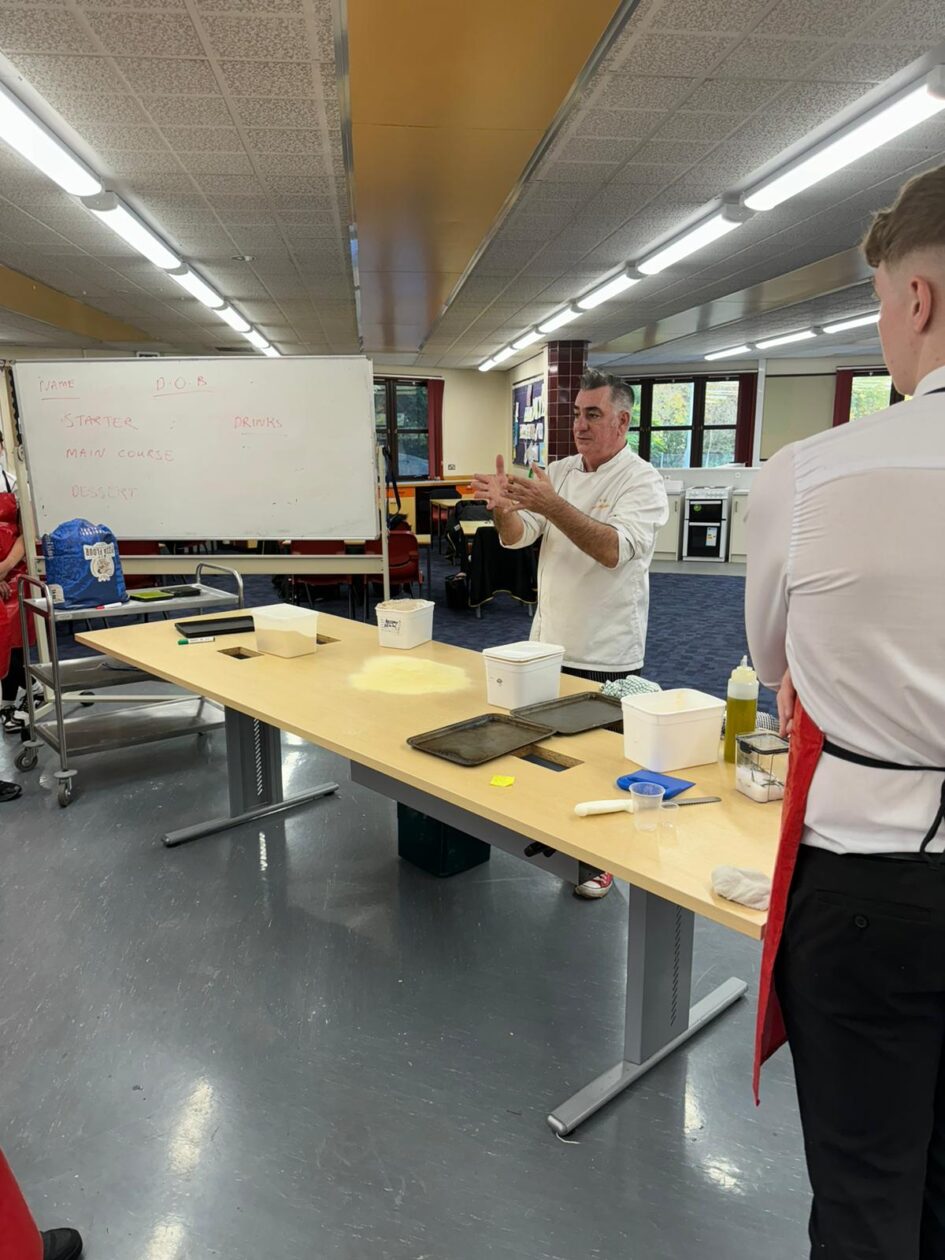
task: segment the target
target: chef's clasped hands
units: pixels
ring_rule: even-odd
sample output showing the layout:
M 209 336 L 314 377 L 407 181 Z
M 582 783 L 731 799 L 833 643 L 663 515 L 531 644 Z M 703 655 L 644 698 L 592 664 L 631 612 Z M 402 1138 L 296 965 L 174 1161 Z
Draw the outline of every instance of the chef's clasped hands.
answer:
M 546 472 L 537 464 L 531 464 L 532 477 L 528 478 L 505 474 L 503 457 L 498 457 L 496 463 L 496 474 L 477 475 L 472 482 L 475 493 L 482 496 L 490 509 L 498 511 L 525 510 L 547 516 L 559 499 Z

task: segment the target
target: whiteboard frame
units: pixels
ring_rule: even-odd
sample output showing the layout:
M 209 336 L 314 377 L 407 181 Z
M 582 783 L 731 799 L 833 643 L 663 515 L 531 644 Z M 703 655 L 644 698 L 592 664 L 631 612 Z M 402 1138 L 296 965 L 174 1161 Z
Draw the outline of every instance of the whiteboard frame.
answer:
M 229 553 L 203 553 L 198 555 L 122 557 L 122 571 L 129 574 L 152 574 L 159 576 L 168 572 L 168 560 L 173 560 L 173 570 L 182 574 L 194 571 L 198 562 L 212 562 L 225 565 L 243 574 L 309 574 L 345 576 L 350 575 L 382 574 L 384 600 L 391 598 L 388 555 L 387 500 L 383 455 L 377 447 L 376 514 L 381 545 L 381 555 L 296 556 L 292 555 L 241 555 Z M 13 457 L 28 572 L 33 577 L 41 577 L 42 561 L 37 552 L 39 539 L 26 448 L 14 414 L 13 395 L 14 384 L 12 370 L 17 360 L 0 360 L 0 426 L 7 455 Z M 34 362 L 61 364 L 90 362 L 82 357 L 58 360 L 28 360 Z M 174 360 L 196 359 L 204 362 L 208 356 L 173 356 Z M 102 359 L 95 362 L 127 362 L 127 359 Z M 332 356 L 351 358 L 363 356 Z

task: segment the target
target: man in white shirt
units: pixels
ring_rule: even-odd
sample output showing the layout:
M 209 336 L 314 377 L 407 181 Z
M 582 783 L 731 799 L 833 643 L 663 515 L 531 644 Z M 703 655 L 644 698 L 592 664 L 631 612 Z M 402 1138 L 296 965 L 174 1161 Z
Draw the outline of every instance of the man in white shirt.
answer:
M 913 400 L 783 449 L 757 474 L 750 500 L 746 612 L 751 653 L 762 680 L 781 689 L 782 721 L 793 729 L 790 779 L 762 973 L 761 1041 L 778 1039 L 776 1003 L 792 1050 L 814 1202 L 811 1219 L 812 1255 L 831 1260 L 937 1260 L 945 1255 L 945 837 L 945 457 L 945 166 L 910 181 L 891 210 L 878 214 L 864 244 L 880 306 L 879 334 L 896 389 Z M 773 977 L 776 1002 L 764 1010 L 767 978 Z
M 506 475 L 502 457 L 497 457 L 495 474 L 476 476 L 472 485 L 492 509 L 503 547 L 526 547 L 543 537 L 538 570 L 538 603 L 530 638 L 565 646 L 564 671 L 598 683 L 640 672 L 643 667 L 649 602 L 649 572 L 658 528 L 668 520 L 668 504 L 663 480 L 653 467 L 630 450 L 625 440 L 634 402 L 632 390 L 616 378 L 589 369 L 584 375 L 574 403 L 573 435 L 578 454 L 551 463 L 547 472 L 532 464 L 532 479 Z M 613 882 L 609 872 L 583 872 L 576 893 L 589 899 L 605 896 Z

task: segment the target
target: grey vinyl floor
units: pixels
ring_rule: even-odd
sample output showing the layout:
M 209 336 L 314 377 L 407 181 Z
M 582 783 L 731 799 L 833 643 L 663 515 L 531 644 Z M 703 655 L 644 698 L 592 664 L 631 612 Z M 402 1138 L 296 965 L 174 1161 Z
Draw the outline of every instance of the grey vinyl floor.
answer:
M 85 1232 L 89 1260 L 199 1260 L 203 1257 L 428 1260 L 799 1260 L 806 1252 L 807 1189 L 789 1059 L 783 1051 L 768 1069 L 759 1111 L 750 1095 L 751 1039 L 758 947 L 712 924 L 696 924 L 695 999 L 733 973 L 751 981 L 751 996 L 564 1142 L 545 1126 L 546 1113 L 621 1056 L 627 893 L 621 886 L 601 903 L 582 903 L 557 881 L 497 852 L 486 866 L 441 882 L 396 858 L 394 806 L 350 782 L 343 762 L 290 738 L 283 739 L 287 791 L 336 777 L 341 792 L 286 819 L 166 851 L 159 842 L 163 829 L 227 811 L 223 733 L 202 749 L 191 739 L 82 759 L 76 801 L 63 811 L 49 790 L 50 754 L 45 750 L 20 802 L 0 806 L 0 1139 L 42 1226 L 69 1222 Z M 15 778 L 9 737 L 0 750 L 0 777 Z

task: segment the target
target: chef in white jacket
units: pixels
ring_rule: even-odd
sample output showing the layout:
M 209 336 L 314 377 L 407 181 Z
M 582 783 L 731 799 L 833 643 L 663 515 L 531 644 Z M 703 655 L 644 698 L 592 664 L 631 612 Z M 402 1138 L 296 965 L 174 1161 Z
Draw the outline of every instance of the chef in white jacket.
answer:
M 546 472 L 533 464 L 531 479 L 506 475 L 502 457 L 497 457 L 495 474 L 476 475 L 472 485 L 493 510 L 501 542 L 506 547 L 525 547 L 542 538 L 538 572 L 538 604 L 530 638 L 565 646 L 564 671 L 599 683 L 640 672 L 644 662 L 649 599 L 649 572 L 657 530 L 668 520 L 668 504 L 662 476 L 628 447 L 626 437 L 634 402 L 632 390 L 617 378 L 588 369 L 575 396 L 573 434 L 578 453 L 552 463 Z M 590 898 L 605 896 L 613 883 L 609 873 L 599 872 L 582 881 L 576 892 Z

